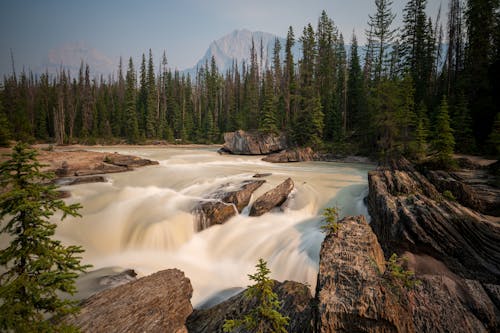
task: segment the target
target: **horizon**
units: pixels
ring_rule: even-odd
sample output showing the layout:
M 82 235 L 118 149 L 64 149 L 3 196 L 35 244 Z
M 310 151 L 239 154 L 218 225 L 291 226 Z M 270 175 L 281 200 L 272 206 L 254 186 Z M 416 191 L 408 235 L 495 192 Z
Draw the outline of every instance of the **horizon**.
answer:
M 102 4 L 94 0 L 84 3 L 68 3 L 58 0 L 51 0 L 43 3 L 30 0 L 22 0 L 6 4 L 0 15 L 0 29 L 3 35 L 1 39 L 0 76 L 12 75 L 11 49 L 16 72 L 31 71 L 35 73 L 54 72 L 53 68 L 70 68 L 79 67 L 81 60 L 88 63 L 93 75 L 115 73 L 121 56 L 125 60 L 132 56 L 135 65 L 139 63 L 142 53 L 146 54 L 152 49 L 156 69 L 165 50 L 169 68 L 181 71 L 192 68 L 202 59 L 211 43 L 238 30 L 269 33 L 285 38 L 289 25 L 293 28 L 296 40 L 301 36 L 302 28 L 310 22 L 315 28 L 321 12 L 325 10 L 349 44 L 354 31 L 361 47 L 365 41 L 365 30 L 369 15 L 375 10 L 373 1 L 357 0 L 351 2 L 316 0 L 305 3 L 299 0 L 287 1 L 281 0 L 268 3 L 260 0 L 249 3 L 238 1 L 217 0 L 209 4 L 200 0 L 190 0 L 180 3 L 169 1 L 152 0 L 138 4 L 127 1 L 118 3 L 114 2 Z M 448 0 L 428 0 L 427 13 L 434 19 L 441 5 L 441 22 L 446 15 Z M 407 0 L 394 0 L 392 9 L 396 16 L 393 27 L 401 26 L 402 12 Z M 20 17 L 25 18 L 30 23 L 20 26 Z M 75 13 L 79 13 L 78 17 L 73 17 Z

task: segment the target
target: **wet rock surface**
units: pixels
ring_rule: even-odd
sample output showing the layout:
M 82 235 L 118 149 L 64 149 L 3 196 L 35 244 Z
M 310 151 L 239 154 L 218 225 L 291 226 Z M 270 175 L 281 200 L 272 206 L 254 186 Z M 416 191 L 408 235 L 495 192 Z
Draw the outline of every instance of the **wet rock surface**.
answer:
M 242 211 L 249 203 L 252 193 L 263 184 L 266 180 L 248 180 L 238 184 L 226 184 L 222 186 L 214 192 L 207 195 L 206 200 L 199 203 L 193 210 L 193 214 L 195 218 L 197 231 L 201 231 L 213 225 L 225 223 L 228 219 Z
M 313 332 L 313 308 L 312 304 L 313 300 L 309 289 L 306 285 L 292 281 L 287 281 L 283 282 L 275 282 L 273 290 L 278 296 L 281 302 L 280 314 L 290 317 L 289 325 L 287 328 L 288 333 L 306 333 Z M 190 333 L 204 333 L 208 332 L 219 333 L 223 332 L 222 328 L 226 319 L 237 319 L 241 318 L 256 305 L 256 300 L 248 299 L 242 292 L 225 301 L 208 309 L 199 310 L 195 310 L 189 317 L 186 324 Z M 234 332 L 247 333 L 253 333 L 247 331 L 237 330 Z
M 281 206 L 286 200 L 288 196 L 294 187 L 294 183 L 290 177 L 276 187 L 257 198 L 253 204 L 250 211 L 250 216 L 260 216 L 268 212 L 273 208 Z

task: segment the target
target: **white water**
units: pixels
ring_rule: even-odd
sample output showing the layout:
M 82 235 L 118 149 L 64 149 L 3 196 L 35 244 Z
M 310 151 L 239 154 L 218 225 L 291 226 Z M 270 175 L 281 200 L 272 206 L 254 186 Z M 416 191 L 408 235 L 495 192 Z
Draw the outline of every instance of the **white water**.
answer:
M 100 151 L 127 153 L 160 161 L 160 165 L 142 168 L 132 172 L 107 175 L 111 182 L 79 185 L 66 188 L 73 193 L 69 201 L 83 204 L 82 219 L 69 218 L 59 225 L 56 235 L 67 244 L 79 244 L 85 248 L 83 261 L 93 265 L 93 270 L 110 271 L 112 267 L 132 268 L 141 276 L 169 268 L 180 268 L 191 281 L 194 291 L 191 302 L 197 306 L 224 290 L 237 287 L 246 287 L 249 283 L 247 274 L 254 272 L 258 257 L 266 260 L 274 278 L 278 280 L 294 280 L 309 284 L 314 292 L 318 267 L 320 246 L 324 236 L 319 227 L 322 208 L 335 205 L 341 208 L 341 215 L 368 214 L 362 200 L 367 193 L 367 171 L 370 166 L 347 164 L 313 162 L 286 164 L 272 164 L 260 161 L 260 157 L 248 157 L 219 155 L 212 149 L 149 148 L 129 149 L 109 148 Z M 272 173 L 264 185 L 255 192 L 252 201 L 290 176 L 296 184 L 284 212 L 276 210 L 259 217 L 248 217 L 248 209 L 223 225 L 214 226 L 198 233 L 194 233 L 194 219 L 190 212 L 203 195 L 215 190 L 221 184 L 232 183 L 251 178 L 256 173 Z M 81 282 L 79 297 L 92 293 L 92 284 Z

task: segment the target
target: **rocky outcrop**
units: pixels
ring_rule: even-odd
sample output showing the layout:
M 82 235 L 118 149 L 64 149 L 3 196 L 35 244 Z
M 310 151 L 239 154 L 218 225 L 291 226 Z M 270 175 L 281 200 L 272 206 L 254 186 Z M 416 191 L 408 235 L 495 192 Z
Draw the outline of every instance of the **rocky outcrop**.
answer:
M 232 154 L 245 155 L 264 155 L 283 150 L 287 148 L 287 140 L 284 134 L 277 135 L 254 132 L 246 132 L 242 130 L 237 130 L 239 131 L 225 133 L 224 136 L 225 143 L 221 149 L 222 152 L 228 152 Z
M 300 162 L 316 160 L 318 156 L 314 152 L 309 146 L 305 148 L 299 148 L 289 149 L 276 153 L 270 155 L 263 158 L 262 160 L 267 162 L 276 163 Z
M 500 286 L 483 283 L 477 280 L 463 278 L 452 272 L 440 261 L 430 256 L 406 252 L 400 255 L 408 260 L 404 268 L 415 272 L 417 284 L 412 287 L 403 287 L 403 282 L 391 274 L 387 267 L 382 250 L 372 230 L 363 217 L 347 217 L 340 221 L 337 235 L 329 233 L 322 244 L 316 296 L 318 307 L 317 332 L 498 332 L 500 320 L 498 301 Z
M 435 187 L 442 193 L 449 190 L 460 204 L 487 215 L 500 216 L 500 188 L 490 185 L 494 177 L 488 173 L 488 169 L 484 168 L 474 168 L 476 169 L 462 170 L 453 172 L 449 172 L 440 170 L 434 171 L 426 171 L 425 174 Z
M 185 325 L 186 319 L 192 312 L 192 307 L 190 301 L 192 290 L 190 282 L 181 271 L 174 269 L 168 269 L 137 280 L 96 294 L 82 303 L 80 312 L 76 315 L 67 318 L 66 322 L 76 326 L 83 332 L 174 332 L 178 333 L 187 332 Z
M 286 200 L 288 196 L 294 187 L 294 183 L 290 177 L 273 189 L 267 192 L 255 200 L 251 208 L 249 216 L 260 216 L 268 212 L 275 207 L 281 206 Z
M 199 203 L 193 210 L 193 214 L 195 218 L 197 229 L 198 232 L 216 224 L 223 224 L 230 218 L 243 210 L 249 203 L 252 193 L 263 184 L 266 180 L 248 180 L 236 185 L 232 184 L 226 184 L 222 186 L 214 192 L 206 196 L 206 200 Z
M 91 175 L 93 176 L 71 177 L 63 177 L 54 179 L 53 183 L 56 185 L 61 186 L 66 186 L 84 184 L 88 183 L 107 182 L 107 178 L 101 175 Z
M 115 153 L 111 154 L 81 150 L 63 151 L 45 151 L 41 150 L 39 158 L 40 162 L 47 166 L 47 171 L 53 171 L 57 177 L 62 177 L 85 176 L 109 173 L 123 172 L 132 170 L 136 167 L 139 167 L 158 164 L 158 162 L 133 156 Z
M 320 255 L 320 260 L 316 295 L 318 306 L 317 331 L 322 333 L 333 332 L 413 332 L 412 320 L 409 310 L 404 308 L 398 295 L 394 293 L 384 279 L 385 264 L 384 255 L 375 235 L 363 216 L 343 218 L 339 223 L 340 227 L 336 236 L 332 231 L 326 237 L 322 244 Z
M 313 310 L 312 303 L 313 299 L 308 287 L 300 283 L 292 281 L 286 281 L 284 282 L 275 282 L 273 290 L 278 296 L 281 302 L 281 306 L 280 313 L 290 318 L 289 324 L 286 330 L 290 333 L 306 333 L 313 332 Z M 219 304 L 208 309 L 196 310 L 189 317 L 186 324 L 190 333 L 204 333 L 208 332 L 219 333 L 223 332 L 222 328 L 226 319 L 236 319 L 241 318 L 249 311 L 257 305 L 255 299 L 248 299 L 242 292 Z M 251 332 L 245 331 L 245 333 L 253 333 Z
M 456 274 L 464 278 L 477 279 L 489 283 L 498 283 L 500 278 L 500 224 L 478 213 L 444 197 L 428 179 L 413 169 L 409 163 L 403 161 L 403 165 L 395 165 L 368 172 L 369 188 L 368 205 L 372 220 L 371 224 L 380 241 L 386 253 L 409 251 L 416 254 L 427 254 L 443 262 Z
M 500 312 L 498 292 L 500 288 L 500 224 L 497 218 L 483 215 L 460 204 L 462 202 L 472 207 L 482 206 L 481 197 L 473 187 L 447 172 L 439 171 L 427 171 L 428 180 L 407 161 L 403 160 L 369 173 L 369 189 L 368 204 L 372 219 L 371 225 L 384 249 L 387 258 L 393 251 L 409 258 L 408 267 L 414 271 L 421 284 L 403 295 L 410 305 L 415 330 L 419 332 L 500 332 Z M 444 189 L 456 194 L 457 202 L 448 195 L 441 195 Z

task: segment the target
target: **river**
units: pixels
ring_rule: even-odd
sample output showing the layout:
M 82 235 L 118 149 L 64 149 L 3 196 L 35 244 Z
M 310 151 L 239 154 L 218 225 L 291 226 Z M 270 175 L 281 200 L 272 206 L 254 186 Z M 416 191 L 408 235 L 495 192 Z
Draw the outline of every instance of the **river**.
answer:
M 69 218 L 60 224 L 55 235 L 66 244 L 76 244 L 84 246 L 83 262 L 93 265 L 94 272 L 79 280 L 77 297 L 86 297 L 96 288 L 91 279 L 125 268 L 134 269 L 141 277 L 166 268 L 179 268 L 190 279 L 194 290 L 191 302 L 196 307 L 214 301 L 214 297 L 225 298 L 250 283 L 247 274 L 254 273 L 258 258 L 265 258 L 271 271 L 271 277 L 278 280 L 294 280 L 308 284 L 314 292 L 317 276 L 320 246 L 324 236 L 320 228 L 322 208 L 336 206 L 341 209 L 341 216 L 357 214 L 368 215 L 363 200 L 367 193 L 367 171 L 373 167 L 368 165 L 325 162 L 309 162 L 282 164 L 273 164 L 261 161 L 259 156 L 242 156 L 220 155 L 213 149 L 159 148 L 120 148 L 112 147 L 92 150 L 130 154 L 159 161 L 160 165 L 140 168 L 132 172 L 107 175 L 109 182 L 77 185 L 66 188 L 72 192 L 69 203 L 78 202 L 83 205 L 82 218 Z M 255 173 L 271 173 L 265 184 L 254 193 L 252 200 L 280 183 L 288 177 L 293 179 L 295 186 L 284 211 L 276 210 L 259 217 L 248 217 L 248 207 L 239 215 L 230 219 L 226 224 L 211 227 L 199 233 L 195 232 L 194 218 L 191 211 L 201 197 L 223 184 L 233 184 L 252 177 Z

